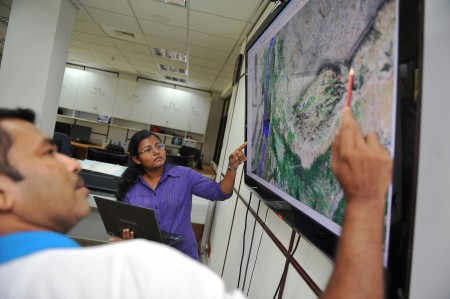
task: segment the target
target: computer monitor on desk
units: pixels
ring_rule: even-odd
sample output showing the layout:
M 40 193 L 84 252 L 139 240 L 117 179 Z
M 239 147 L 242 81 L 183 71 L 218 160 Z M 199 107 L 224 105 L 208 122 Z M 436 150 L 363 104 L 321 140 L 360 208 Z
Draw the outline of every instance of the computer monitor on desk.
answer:
M 91 134 L 92 128 L 85 126 L 78 125 L 74 124 L 71 129 L 71 139 L 76 142 L 89 144 L 90 140 L 90 136 Z
M 181 148 L 181 153 L 179 153 L 183 156 L 187 156 L 194 155 L 194 161 L 197 162 L 200 158 L 201 152 L 199 149 L 183 145 Z
M 54 131 L 57 132 L 66 134 L 70 136 L 71 132 L 71 126 L 73 126 L 69 123 L 67 123 L 56 121 L 55 126 L 55 127 Z
M 87 159 L 97 161 L 113 164 L 123 165 L 124 166 L 127 164 L 128 160 L 128 153 L 106 150 L 107 149 L 102 149 L 90 147 L 89 146 L 87 155 Z

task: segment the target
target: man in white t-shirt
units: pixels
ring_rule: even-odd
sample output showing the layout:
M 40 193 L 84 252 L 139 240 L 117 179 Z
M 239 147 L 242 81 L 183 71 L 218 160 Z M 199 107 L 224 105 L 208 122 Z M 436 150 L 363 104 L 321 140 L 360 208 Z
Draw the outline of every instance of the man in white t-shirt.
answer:
M 46 137 L 33 125 L 35 115 L 31 110 L 15 109 L 0 109 L 0 298 L 211 298 L 244 298 L 239 291 L 227 293 L 220 278 L 206 267 L 169 247 L 148 241 L 138 240 L 81 248 L 65 234 L 90 212 L 86 199 L 88 191 L 79 175 L 80 167 L 78 162 L 57 152 L 50 139 Z M 378 142 L 374 135 L 363 137 L 349 109 L 343 111 L 342 128 L 334 141 L 332 165 L 348 199 L 343 232 L 335 270 L 329 285 L 322 297 L 327 298 L 383 298 L 381 251 L 382 219 L 384 208 L 384 198 L 390 181 L 392 164 L 388 153 Z

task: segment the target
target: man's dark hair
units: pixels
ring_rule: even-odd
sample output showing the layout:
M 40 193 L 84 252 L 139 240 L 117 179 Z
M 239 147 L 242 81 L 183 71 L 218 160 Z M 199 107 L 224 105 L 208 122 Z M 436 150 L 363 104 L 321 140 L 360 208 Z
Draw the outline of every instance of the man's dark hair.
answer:
M 19 181 L 23 179 L 22 175 L 13 167 L 9 163 L 7 156 L 12 144 L 12 138 L 5 129 L 1 126 L 1 121 L 9 119 L 19 119 L 34 123 L 35 119 L 35 114 L 32 110 L 28 109 L 23 109 L 19 108 L 15 109 L 0 108 L 0 175 L 5 175 L 9 177 L 15 181 Z

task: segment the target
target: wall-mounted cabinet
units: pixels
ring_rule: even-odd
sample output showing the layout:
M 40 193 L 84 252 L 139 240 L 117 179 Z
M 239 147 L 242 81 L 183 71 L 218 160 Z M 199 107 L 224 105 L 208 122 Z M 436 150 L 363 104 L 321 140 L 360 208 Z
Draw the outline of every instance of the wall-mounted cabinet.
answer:
M 117 74 L 100 74 L 88 71 L 84 71 L 80 76 L 74 109 L 77 110 L 93 113 L 112 115 L 116 95 L 117 81 Z
M 151 123 L 157 125 L 168 128 L 173 129 L 188 131 L 188 123 L 191 100 L 190 98 L 191 94 L 185 91 L 173 89 L 162 88 L 158 88 L 155 97 L 155 103 L 152 116 Z
M 200 94 L 192 93 L 191 96 L 191 100 L 189 117 L 188 121 L 187 130 L 188 131 L 201 134 L 205 133 L 208 121 L 210 108 L 211 104 L 211 98 Z
M 59 104 L 60 107 L 71 109 L 74 109 L 75 102 L 77 93 L 80 74 L 82 70 L 71 68 L 65 68 L 65 70 L 61 92 Z
M 133 80 L 119 79 L 114 107 L 113 116 L 119 118 L 145 123 L 149 123 L 153 106 L 154 98 L 152 95 L 153 90 L 152 86 L 143 80 Z
M 127 141 L 135 131 L 157 127 L 159 132 L 165 132 L 166 136 L 190 137 L 201 144 L 204 140 L 211 103 L 211 97 L 210 93 L 180 87 L 176 88 L 172 85 L 144 79 L 135 79 L 125 76 L 118 79 L 115 73 L 88 71 L 66 67 L 64 81 L 59 106 L 63 108 L 64 115 L 59 118 L 70 118 L 74 121 L 85 121 L 98 124 L 98 116 L 102 114 L 112 116 L 109 124 L 101 124 L 106 127 L 106 137 L 111 139 L 110 134 L 120 135 L 123 131 L 125 135 L 122 139 Z M 115 131 L 119 133 L 110 133 Z

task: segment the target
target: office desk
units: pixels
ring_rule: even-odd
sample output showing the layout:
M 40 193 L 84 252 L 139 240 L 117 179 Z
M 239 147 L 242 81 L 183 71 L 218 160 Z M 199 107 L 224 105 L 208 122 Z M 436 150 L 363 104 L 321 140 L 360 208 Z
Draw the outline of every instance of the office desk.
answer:
M 104 147 L 102 146 L 87 144 L 79 143 L 72 141 L 71 144 L 71 146 L 73 150 L 73 157 L 77 159 L 87 159 L 88 148 L 91 147 L 100 149 L 104 149 Z

